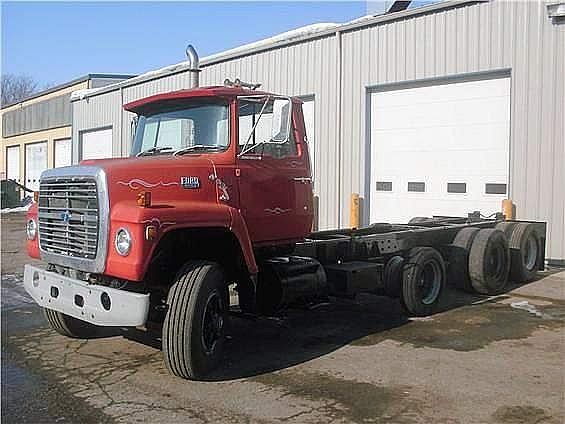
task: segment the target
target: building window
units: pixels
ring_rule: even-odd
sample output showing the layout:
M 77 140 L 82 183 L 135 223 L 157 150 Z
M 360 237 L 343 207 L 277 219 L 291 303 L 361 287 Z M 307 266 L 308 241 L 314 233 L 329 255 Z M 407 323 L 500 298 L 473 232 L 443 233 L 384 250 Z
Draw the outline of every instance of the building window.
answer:
M 384 181 L 377 181 L 376 184 L 376 190 L 379 191 L 388 191 L 388 192 L 392 191 L 392 182 Z
M 423 182 L 408 182 L 408 186 L 407 188 L 408 192 L 425 192 L 425 183 Z
M 450 193 L 466 193 L 466 183 L 448 183 L 447 186 L 447 192 Z
M 486 183 L 485 186 L 485 194 L 506 194 L 507 192 L 507 186 L 506 184 L 494 183 Z

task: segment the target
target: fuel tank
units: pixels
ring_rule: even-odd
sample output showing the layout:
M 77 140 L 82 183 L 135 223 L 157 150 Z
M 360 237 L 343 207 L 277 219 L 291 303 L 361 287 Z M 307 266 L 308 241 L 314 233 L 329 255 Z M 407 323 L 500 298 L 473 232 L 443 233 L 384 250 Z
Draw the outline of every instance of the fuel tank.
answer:
M 256 299 L 258 313 L 269 314 L 284 308 L 299 304 L 305 304 L 326 297 L 328 293 L 327 278 L 322 265 L 316 260 L 312 258 L 296 256 L 282 256 L 265 260 L 260 264 L 257 285 L 257 295 Z

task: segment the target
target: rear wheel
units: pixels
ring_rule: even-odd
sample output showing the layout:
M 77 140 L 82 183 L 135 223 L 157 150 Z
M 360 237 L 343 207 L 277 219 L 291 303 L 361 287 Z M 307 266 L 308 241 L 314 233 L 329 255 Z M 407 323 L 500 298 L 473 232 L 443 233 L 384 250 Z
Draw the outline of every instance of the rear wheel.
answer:
M 102 327 L 97 326 L 51 309 L 43 308 L 43 313 L 51 328 L 58 332 L 60 334 L 68 337 L 85 339 L 97 337 L 100 334 Z
M 519 282 L 525 282 L 533 279 L 537 271 L 540 267 L 543 256 L 543 249 L 542 242 L 535 230 L 534 226 L 524 223 L 516 223 L 510 236 L 509 240 L 509 244 L 511 259 L 511 264 L 510 277 L 512 281 Z
M 410 314 L 417 316 L 425 316 L 433 314 L 437 309 L 444 286 L 446 277 L 445 263 L 440 253 L 436 250 L 430 247 L 412 248 L 404 263 L 403 269 L 402 290 L 402 298 L 404 306 Z
M 450 260 L 448 271 L 448 281 L 453 282 L 457 288 L 470 292 L 474 292 L 469 275 L 469 255 L 472 244 L 475 237 L 479 231 L 479 228 L 469 227 L 460 230 L 457 234 L 451 245 Z
M 497 224 L 495 228 L 498 230 L 503 231 L 509 241 L 511 236 L 511 235 L 516 224 L 516 222 L 510 222 L 512 221 L 508 222 L 501 222 Z
M 477 234 L 472 244 L 469 256 L 469 273 L 472 286 L 478 293 L 491 295 L 500 293 L 506 286 L 510 268 L 510 257 L 506 235 L 502 231 L 495 229 L 481 229 Z
M 224 343 L 224 332 L 228 308 L 227 285 L 223 270 L 219 264 L 205 261 L 191 261 L 183 266 L 169 292 L 167 303 L 169 307 L 164 321 L 162 338 L 164 361 L 167 368 L 174 375 L 189 379 L 202 379 L 219 364 L 222 356 Z
M 403 256 L 394 256 L 388 260 L 384 268 L 383 274 L 383 278 L 384 290 L 385 294 L 390 297 L 397 298 L 401 296 L 402 286 L 402 272 L 404 260 Z

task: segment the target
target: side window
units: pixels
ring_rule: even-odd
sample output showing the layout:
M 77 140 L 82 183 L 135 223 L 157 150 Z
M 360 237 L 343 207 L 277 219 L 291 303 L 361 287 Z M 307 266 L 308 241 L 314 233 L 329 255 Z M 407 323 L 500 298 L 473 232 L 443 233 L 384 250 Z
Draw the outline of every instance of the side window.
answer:
M 247 150 L 252 146 L 258 144 L 263 143 L 259 146 L 249 152 L 264 155 L 268 155 L 277 159 L 281 159 L 297 155 L 297 148 L 293 130 L 291 129 L 289 140 L 284 143 L 265 143 L 270 140 L 273 121 L 273 100 L 269 101 L 261 116 L 260 115 L 264 104 L 261 98 L 256 101 L 240 100 L 238 109 L 239 121 L 239 130 L 238 151 L 242 150 L 247 143 Z M 256 124 L 255 131 L 251 131 Z

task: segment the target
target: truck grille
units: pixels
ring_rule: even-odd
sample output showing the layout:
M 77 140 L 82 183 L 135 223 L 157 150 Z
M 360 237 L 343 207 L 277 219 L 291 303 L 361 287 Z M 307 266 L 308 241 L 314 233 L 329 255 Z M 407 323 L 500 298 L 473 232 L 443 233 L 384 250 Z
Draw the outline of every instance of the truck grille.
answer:
M 41 180 L 40 184 L 38 205 L 39 213 L 39 240 L 41 249 L 46 252 L 84 259 L 96 259 L 98 244 L 99 218 L 99 205 L 96 179 L 91 177 L 65 177 L 53 179 Z

